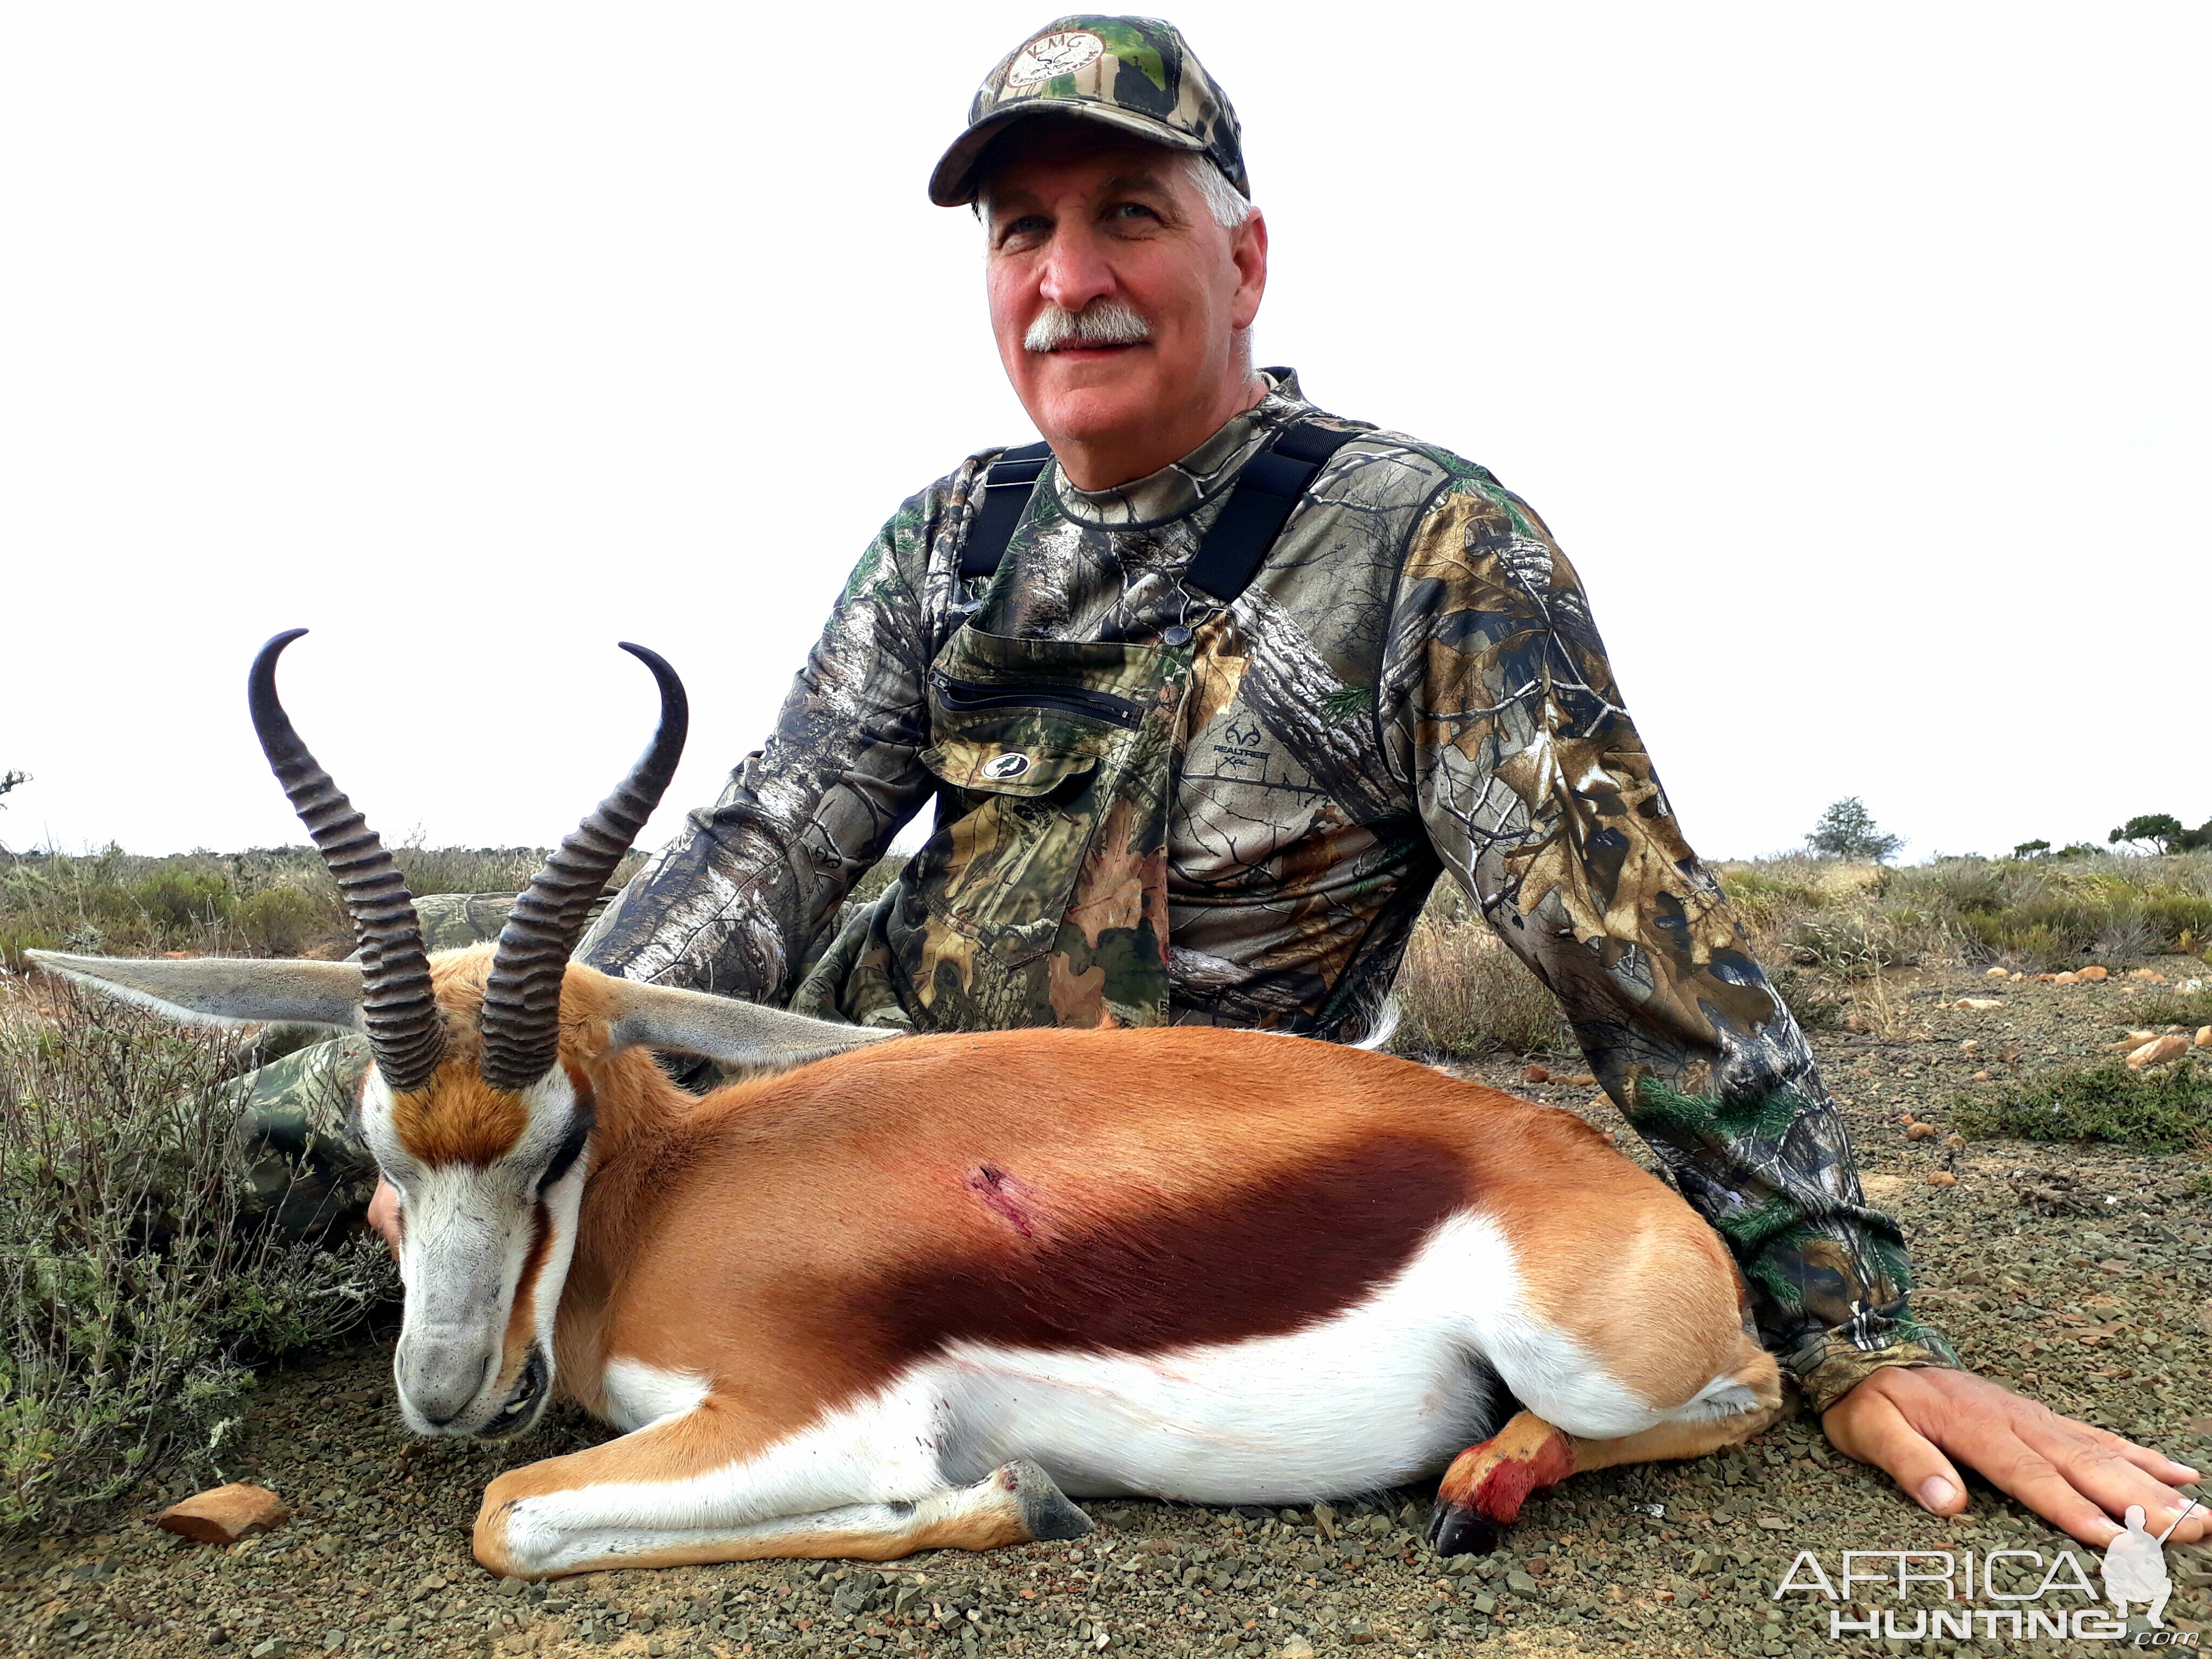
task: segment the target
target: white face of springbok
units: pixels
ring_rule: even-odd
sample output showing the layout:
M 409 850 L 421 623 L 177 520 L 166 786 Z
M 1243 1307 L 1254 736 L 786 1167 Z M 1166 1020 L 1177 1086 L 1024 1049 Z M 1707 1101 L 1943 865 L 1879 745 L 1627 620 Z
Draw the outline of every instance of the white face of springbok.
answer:
M 683 1051 L 759 1069 L 793 1065 L 882 1036 L 754 1006 L 607 977 L 568 963 L 591 908 L 672 776 L 687 723 L 684 691 L 672 668 L 651 652 L 625 645 L 655 672 L 663 703 L 656 737 L 626 779 L 571 835 L 516 902 L 497 945 L 428 958 L 410 898 L 389 854 L 299 740 L 275 695 L 275 660 L 296 632 L 270 641 L 249 676 L 249 703 L 264 751 L 336 878 L 362 946 L 359 963 L 101 959 L 32 951 L 40 966 L 180 1020 L 230 1024 L 280 1022 L 323 1024 L 365 1033 L 374 1060 L 362 1086 L 361 1121 L 369 1151 L 399 1195 L 405 1310 L 394 1370 L 404 1417 L 417 1433 L 496 1437 L 531 1427 L 550 1398 L 555 1370 L 554 1323 L 578 1234 L 599 1106 L 592 1071 L 629 1048 Z M 608 1038 L 591 1056 L 561 1052 L 564 1008 Z
M 555 1373 L 554 1324 L 577 1235 L 595 1113 L 557 1065 L 536 1085 L 503 1099 L 461 1079 L 460 1099 L 442 1102 L 437 1078 L 418 1095 L 398 1100 L 376 1070 L 364 1082 L 361 1121 L 368 1148 L 399 1198 L 399 1267 L 406 1303 L 393 1368 L 402 1413 L 415 1432 L 490 1437 L 519 1432 L 534 1425 L 550 1395 Z

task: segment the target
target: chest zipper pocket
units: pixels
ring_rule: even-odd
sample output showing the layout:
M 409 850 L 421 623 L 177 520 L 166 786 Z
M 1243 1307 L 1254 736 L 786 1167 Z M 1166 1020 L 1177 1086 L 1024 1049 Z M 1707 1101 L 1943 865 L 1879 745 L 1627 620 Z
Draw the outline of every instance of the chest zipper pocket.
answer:
M 956 679 L 939 672 L 932 675 L 933 684 L 946 710 L 955 713 L 975 712 L 997 708 L 1028 708 L 1049 709 L 1102 720 L 1127 730 L 1136 730 L 1142 723 L 1145 710 L 1135 702 L 1113 694 L 1070 687 L 997 685 Z

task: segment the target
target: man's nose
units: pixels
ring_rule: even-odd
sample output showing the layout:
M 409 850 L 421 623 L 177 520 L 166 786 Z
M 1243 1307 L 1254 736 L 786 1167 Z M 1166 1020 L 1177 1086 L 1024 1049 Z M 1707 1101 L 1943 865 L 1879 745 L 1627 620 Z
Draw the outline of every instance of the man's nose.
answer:
M 1058 227 L 1046 252 L 1040 284 L 1042 298 L 1069 313 L 1079 313 L 1093 301 L 1114 293 L 1116 284 L 1112 268 L 1097 236 L 1087 226 Z

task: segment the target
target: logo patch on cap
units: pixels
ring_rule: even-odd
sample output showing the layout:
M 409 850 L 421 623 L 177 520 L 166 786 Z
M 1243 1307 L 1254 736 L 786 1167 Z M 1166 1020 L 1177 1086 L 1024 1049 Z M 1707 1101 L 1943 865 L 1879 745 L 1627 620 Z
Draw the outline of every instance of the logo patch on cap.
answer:
M 1028 756 L 1007 750 L 987 762 L 979 769 L 981 776 L 990 781 L 1007 781 L 1020 777 L 1030 769 L 1031 763 Z
M 1096 61 L 1105 51 L 1105 44 L 1097 35 L 1084 31 L 1060 31 L 1046 34 L 1027 44 L 1014 58 L 1006 73 L 1006 84 L 1010 88 L 1026 88 L 1079 71 Z

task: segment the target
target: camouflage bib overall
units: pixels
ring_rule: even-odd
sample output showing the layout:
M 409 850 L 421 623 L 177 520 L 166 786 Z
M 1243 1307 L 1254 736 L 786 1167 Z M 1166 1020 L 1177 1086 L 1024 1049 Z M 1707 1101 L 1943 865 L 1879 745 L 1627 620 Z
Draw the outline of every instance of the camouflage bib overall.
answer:
M 1169 1007 L 1167 844 L 1176 726 L 1191 679 L 1194 629 L 1174 626 L 1155 644 L 1008 638 L 968 623 L 956 632 L 933 660 L 928 680 L 931 744 L 921 758 L 939 781 L 937 830 L 888 891 L 848 923 L 793 995 L 796 1010 L 860 1023 L 928 1030 L 1165 1024 Z M 1292 425 L 1249 460 L 1193 560 L 1189 580 L 1227 605 L 1249 584 L 1307 485 L 1349 434 Z M 993 571 L 1049 454 L 1038 445 L 1009 453 L 992 469 L 961 565 L 964 574 Z

